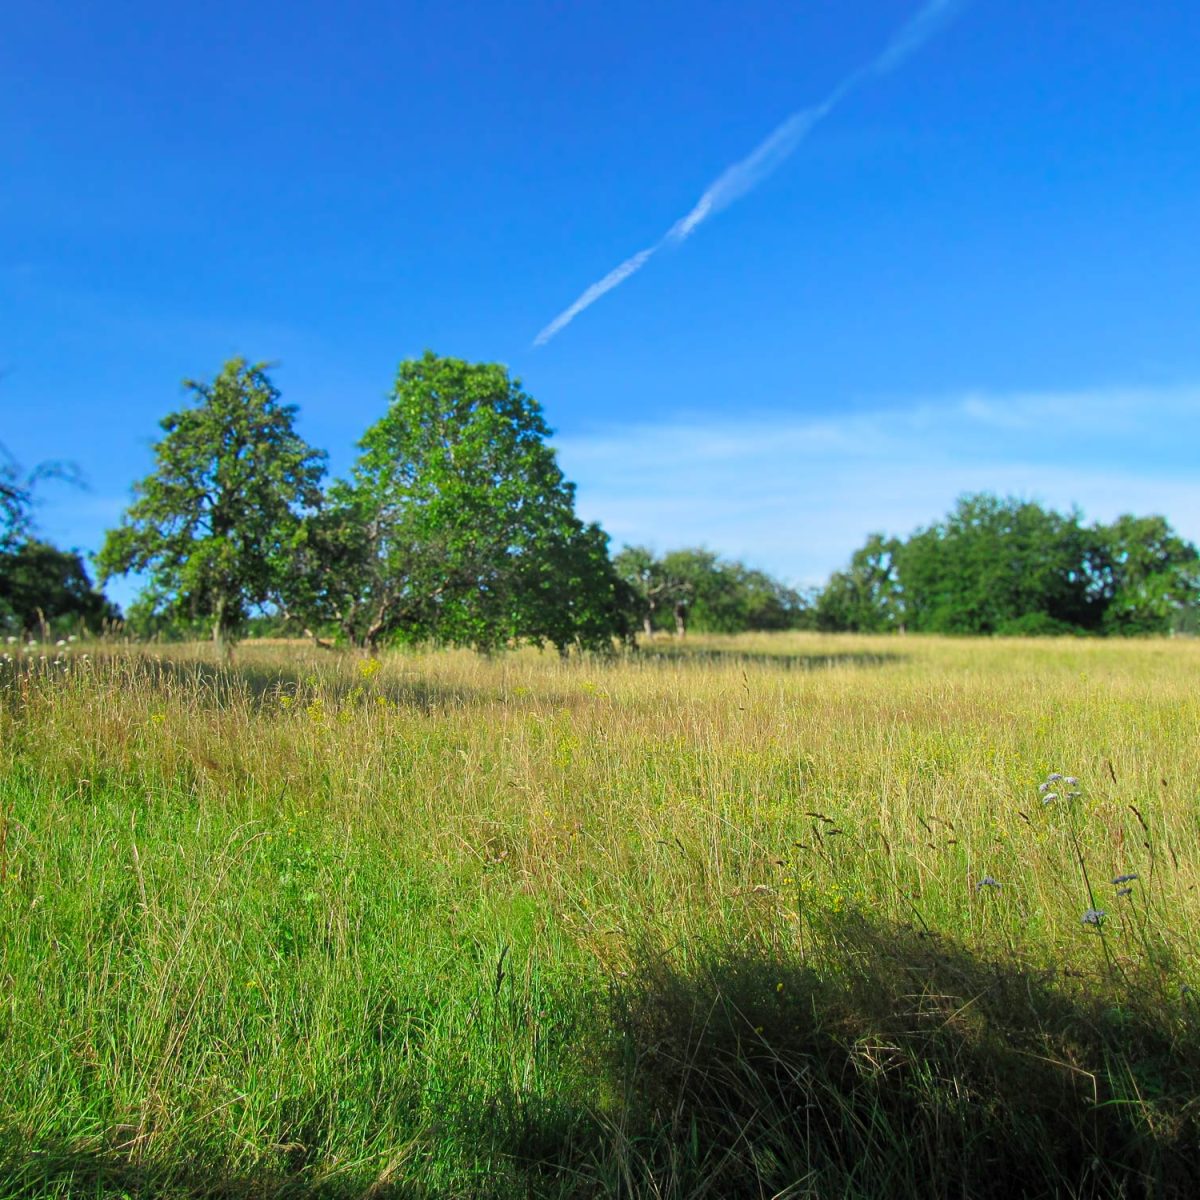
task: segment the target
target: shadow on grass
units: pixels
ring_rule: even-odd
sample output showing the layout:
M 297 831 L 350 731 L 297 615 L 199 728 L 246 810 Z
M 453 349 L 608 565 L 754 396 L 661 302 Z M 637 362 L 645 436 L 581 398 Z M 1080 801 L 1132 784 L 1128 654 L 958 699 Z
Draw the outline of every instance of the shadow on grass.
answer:
M 336 670 L 330 670 L 325 660 L 267 665 L 236 660 L 226 665 L 200 657 L 121 653 L 95 656 L 93 669 L 109 669 L 127 674 L 131 686 L 144 685 L 156 690 L 184 690 L 216 708 L 227 708 L 233 703 L 247 699 L 257 705 L 277 702 L 281 696 L 302 698 L 319 695 L 325 700 L 339 703 L 365 695 L 364 681 L 351 667 L 365 660 L 347 657 L 335 662 Z M 370 678 L 369 697 L 382 697 L 395 704 L 427 712 L 472 704 L 481 700 L 474 690 L 417 675 L 402 680 Z
M 615 990 L 613 1017 L 623 1094 L 610 1119 L 609 1149 L 623 1157 L 619 1172 L 647 1193 L 666 1196 L 1077 1197 L 1182 1197 L 1195 1195 L 1200 1172 L 1200 1042 L 1194 1011 L 1151 985 L 1127 981 L 1122 988 L 1088 992 L 1077 982 L 982 958 L 942 938 L 849 916 L 824 931 L 837 970 L 818 974 L 798 962 L 709 947 L 683 968 L 674 959 L 648 952 Z
M 863 668 L 884 667 L 906 661 L 907 655 L 892 652 L 876 653 L 861 651 L 849 651 L 824 654 L 779 653 L 744 651 L 706 647 L 692 648 L 685 644 L 651 645 L 640 647 L 633 661 L 704 665 L 762 666 L 784 670 L 813 671 L 842 667 Z
M 119 1151 L 50 1146 L 23 1155 L 15 1144 L 0 1150 L 0 1186 L 5 1200 L 39 1200 L 46 1196 L 74 1200 L 355 1200 L 367 1194 L 363 1181 L 322 1184 L 308 1181 L 299 1173 L 258 1172 L 248 1173 L 221 1169 L 204 1162 L 134 1162 Z M 393 1197 L 424 1197 L 425 1193 L 413 1190 L 376 1193 Z
M 661 1200 L 791 1197 L 949 1198 L 1094 1197 L 1165 1200 L 1194 1196 L 1200 1172 L 1200 1044 L 1194 1012 L 1147 981 L 1092 986 L 977 955 L 947 940 L 849 915 L 812 932 L 821 946 L 817 971 L 796 952 L 748 952 L 744 943 L 641 950 L 582 1022 L 595 1031 L 586 1045 L 569 1045 L 595 1081 L 590 1096 L 557 1096 L 526 1087 L 487 1097 L 455 1094 L 444 1112 L 422 1114 L 436 1124 L 439 1161 L 460 1163 L 455 1180 L 434 1191 L 423 1177 L 420 1154 L 384 1180 L 363 1171 L 325 1182 L 300 1160 L 283 1173 L 241 1176 L 199 1163 L 130 1164 L 116 1152 L 41 1151 L 0 1154 L 0 1192 L 7 1197 L 71 1196 L 339 1200 L 345 1197 L 654 1197 Z

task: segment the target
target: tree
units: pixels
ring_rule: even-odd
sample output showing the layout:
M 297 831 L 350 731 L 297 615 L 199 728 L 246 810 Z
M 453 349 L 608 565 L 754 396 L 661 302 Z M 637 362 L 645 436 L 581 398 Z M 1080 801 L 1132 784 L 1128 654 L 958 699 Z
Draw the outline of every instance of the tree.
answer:
M 865 545 L 854 553 L 847 569 L 834 574 L 816 601 L 816 627 L 826 631 L 886 632 L 904 627 L 905 613 L 897 566 L 898 542 L 877 533 L 869 536 Z
M 24 542 L 32 533 L 34 526 L 32 514 L 38 486 L 43 481 L 55 479 L 81 486 L 82 481 L 78 468 L 72 464 L 56 461 L 44 462 L 27 472 L 22 469 L 4 446 L 0 444 L 0 551 L 10 550 Z
M 231 359 L 212 383 L 185 381 L 196 405 L 168 415 L 160 424 L 166 436 L 154 446 L 157 469 L 134 487 L 134 500 L 117 529 L 109 531 L 97 560 L 103 581 L 115 574 L 144 570 L 149 576 L 148 594 L 154 611 L 210 620 L 213 642 L 223 650 L 237 634 L 251 609 L 288 594 L 296 581 L 290 556 L 302 515 L 319 504 L 325 455 L 312 449 L 294 430 L 295 406 L 283 405 L 264 365 Z
M 666 573 L 662 564 L 649 549 L 643 546 L 625 546 L 613 559 L 615 569 L 632 594 L 636 613 L 641 620 L 645 636 L 649 638 L 654 634 L 656 616 L 661 606 L 674 604 L 673 591 L 676 584 Z
M 1177 536 L 1163 516 L 1136 517 L 1124 514 L 1110 525 L 1095 528 L 1101 551 L 1096 572 L 1097 582 L 1105 600 L 1103 624 L 1105 631 L 1126 634 L 1166 633 L 1183 611 L 1200 600 L 1200 553 L 1194 545 Z
M 731 566 L 740 600 L 739 607 L 743 628 L 751 630 L 788 630 L 814 627 L 814 615 L 810 596 L 781 582 L 763 571 L 746 567 L 734 562 Z
M 1173 532 L 1163 517 L 1122 517 L 1111 525 L 1084 526 L 1078 512 L 1061 514 L 1031 502 L 983 493 L 963 496 L 943 520 L 915 532 L 904 542 L 873 535 L 853 557 L 847 570 L 833 574 L 817 603 L 819 627 L 874 632 L 906 626 L 918 632 L 1021 635 L 1077 633 L 1160 633 L 1185 625 L 1200 596 L 1200 552 Z
M 668 612 L 677 636 L 684 636 L 689 626 L 708 632 L 798 628 L 807 621 L 809 610 L 806 598 L 760 570 L 748 568 L 742 562 L 726 560 L 703 548 L 687 548 L 670 552 L 660 559 L 643 546 L 624 547 L 613 563 L 633 591 L 645 634 L 651 637 L 657 624 L 664 624 Z
M 298 548 L 315 580 L 303 607 L 314 623 L 335 623 L 352 644 L 374 649 L 384 638 L 436 641 L 492 649 L 514 640 L 601 649 L 627 630 L 630 596 L 608 559 L 606 535 L 595 525 L 585 525 L 574 513 L 574 487 L 563 477 L 546 439 L 550 433 L 540 407 L 502 367 L 427 354 L 401 363 L 387 413 L 365 433 L 351 477 L 331 487 L 325 508 L 306 523 Z
M 28 529 L 33 498 L 31 481 L 24 476 L 16 463 L 4 448 L 0 446 L 0 551 L 12 548 L 24 538 Z
M 913 535 L 897 556 L 905 602 L 913 628 L 928 632 L 969 633 L 1065 632 L 1098 628 L 1104 606 L 1095 589 L 1090 565 L 1095 552 L 1095 536 L 1081 524 L 1078 512 L 1063 515 L 1030 502 L 983 493 L 963 496 L 945 520 Z
M 106 621 L 119 619 L 119 610 L 93 588 L 79 553 L 64 551 L 39 540 L 27 540 L 19 546 L 0 552 L 0 624 L 13 631 L 28 630 L 47 625 L 61 627 L 67 624 L 82 624 L 94 628 Z

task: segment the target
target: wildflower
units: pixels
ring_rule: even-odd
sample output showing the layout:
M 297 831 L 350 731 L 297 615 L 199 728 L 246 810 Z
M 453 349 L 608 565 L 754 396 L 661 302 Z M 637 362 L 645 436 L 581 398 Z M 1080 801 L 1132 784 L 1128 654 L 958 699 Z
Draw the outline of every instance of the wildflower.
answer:
M 1044 792 L 1053 784 L 1065 778 L 1060 773 L 1052 772 L 1046 778 L 1039 786 L 1039 791 Z
M 1059 798 L 1057 793 L 1052 792 L 1043 796 L 1042 799 L 1043 804 L 1047 804 Z
M 1113 885 L 1122 885 L 1139 879 L 1138 873 L 1127 873 L 1119 875 L 1112 880 Z
M 63 647 L 67 645 L 66 639 L 59 639 L 55 642 L 57 647 Z
M 1115 894 L 1122 897 L 1127 896 L 1132 894 L 1133 890 L 1131 887 L 1126 886 L 1118 889 Z
M 1101 926 L 1106 916 L 1106 911 L 1097 909 L 1090 908 L 1082 915 L 1081 922 L 1086 925 Z
M 1078 781 L 1077 777 L 1071 776 L 1066 776 L 1064 780 L 1065 783 L 1071 786 L 1077 785 L 1079 781 Z
M 989 875 L 984 875 L 978 882 L 976 886 L 978 892 L 986 887 L 998 889 L 1002 888 L 1003 884 L 998 881 L 993 877 Z

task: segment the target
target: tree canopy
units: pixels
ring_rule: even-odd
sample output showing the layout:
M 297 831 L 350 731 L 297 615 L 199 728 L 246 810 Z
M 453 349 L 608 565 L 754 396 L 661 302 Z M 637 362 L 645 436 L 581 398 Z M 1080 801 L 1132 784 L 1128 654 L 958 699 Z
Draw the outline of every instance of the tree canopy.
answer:
M 608 560 L 607 537 L 597 525 L 583 523 L 574 512 L 574 486 L 564 479 L 546 439 L 550 433 L 540 407 L 502 367 L 427 354 L 401 363 L 387 412 L 365 432 L 351 476 L 332 485 L 323 508 L 306 523 L 299 550 L 311 585 L 301 608 L 314 623 L 333 622 L 353 644 L 374 647 L 384 639 L 433 640 L 492 649 L 515 639 L 600 649 L 627 631 L 628 593 Z
M 80 624 L 93 629 L 119 618 L 119 610 L 94 589 L 81 557 L 77 552 L 61 550 L 44 541 L 30 539 L 0 552 L 0 627 L 10 634 L 39 629 L 44 626 L 61 631 Z
M 185 619 L 208 618 L 215 643 L 223 645 L 236 635 L 251 609 L 286 594 L 292 581 L 291 551 L 303 514 L 319 504 L 325 455 L 311 448 L 294 429 L 295 407 L 282 404 L 264 365 L 231 359 L 212 383 L 185 381 L 196 404 L 170 414 L 160 423 L 165 435 L 154 447 L 156 470 L 134 486 L 134 499 L 119 527 L 109 532 L 97 559 L 102 579 L 132 571 L 147 573 L 149 608 Z
M 490 650 L 521 642 L 604 651 L 639 626 L 645 634 L 817 628 L 832 631 L 1004 634 L 1060 633 L 1139 634 L 1200 627 L 1200 553 L 1160 516 L 1122 516 L 1107 526 L 1023 500 L 980 493 L 962 496 L 947 516 L 900 539 L 873 533 L 823 588 L 800 592 L 766 573 L 698 546 L 661 553 L 630 545 L 610 559 L 607 534 L 575 512 L 575 489 L 559 468 L 541 407 L 501 365 L 426 354 L 400 364 L 385 412 L 364 433 L 350 473 L 323 488 L 325 455 L 304 442 L 263 365 L 232 359 L 212 382 L 186 382 L 193 404 L 164 418 L 153 472 L 135 486 L 133 502 L 96 557 L 102 580 L 116 573 L 141 572 L 147 585 L 129 613 L 129 628 L 145 635 L 207 626 L 219 644 L 264 621 L 373 650 L 386 643 L 430 641 Z M 29 539 L 31 494 L 38 478 L 63 470 L 50 464 L 27 476 L 0 452 L 0 549 L 13 580 L 39 580 L 45 596 L 75 596 L 76 611 L 97 612 L 82 561 Z M 15 624 L 29 612 L 10 597 L 1 616 Z M 12 595 L 32 595 L 24 583 L 8 583 Z
M 34 528 L 33 511 L 39 485 L 48 480 L 61 480 L 81 487 L 82 481 L 78 468 L 70 463 L 58 461 L 44 461 L 26 472 L 4 446 L 0 444 L 0 551 L 12 550 L 31 536 Z
M 900 541 L 873 534 L 853 556 L 847 569 L 834 574 L 816 604 L 819 628 L 871 632 L 903 628 L 928 633 L 1017 634 L 1060 633 L 1164 633 L 1200 595 L 1200 558 L 1195 547 L 1177 536 L 1163 517 L 1122 516 L 1110 525 L 1084 525 L 1078 513 L 1061 514 L 1031 502 L 982 493 L 962 497 L 948 516 Z
M 81 485 L 80 473 L 72 464 L 53 461 L 41 463 L 30 471 L 23 470 L 5 448 L 0 445 L 0 627 L 8 637 L 27 631 L 96 625 L 119 617 L 119 611 L 94 588 L 79 553 L 61 550 L 35 536 L 34 508 L 37 490 L 44 481 L 57 479 Z

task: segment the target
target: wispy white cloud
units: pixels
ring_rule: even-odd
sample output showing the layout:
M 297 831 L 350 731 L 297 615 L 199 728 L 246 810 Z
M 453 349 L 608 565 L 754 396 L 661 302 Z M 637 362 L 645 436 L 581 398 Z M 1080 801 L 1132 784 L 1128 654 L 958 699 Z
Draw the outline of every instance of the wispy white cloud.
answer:
M 540 331 L 535 340 L 535 345 L 542 345 L 573 320 L 573 318 L 642 267 L 655 252 L 657 246 L 640 251 L 626 260 L 607 275 L 584 291 L 577 300 Z
M 925 43 L 964 0 L 928 0 L 872 61 L 848 75 L 819 103 L 797 111 L 780 123 L 752 152 L 725 170 L 705 191 L 689 211 L 673 225 L 656 243 L 632 256 L 585 291 L 536 335 L 533 345 L 542 346 L 592 304 L 638 271 L 665 245 L 682 243 L 705 221 L 754 189 L 787 160 L 808 134 L 850 94 L 870 78 L 896 69 Z
M 985 490 L 1028 497 L 1064 510 L 1078 504 L 1089 519 L 1110 519 L 1124 511 L 1164 513 L 1183 535 L 1200 542 L 1200 483 L 1178 447 L 1193 445 L 1200 434 L 1200 386 L 1011 394 L 974 393 L 839 417 L 774 417 L 751 421 L 682 419 L 560 439 L 559 455 L 566 474 L 577 482 L 581 513 L 604 524 L 616 544 L 644 542 L 662 549 L 696 543 L 751 561 L 798 583 L 821 583 L 874 530 L 903 535 L 942 516 L 963 492 Z

